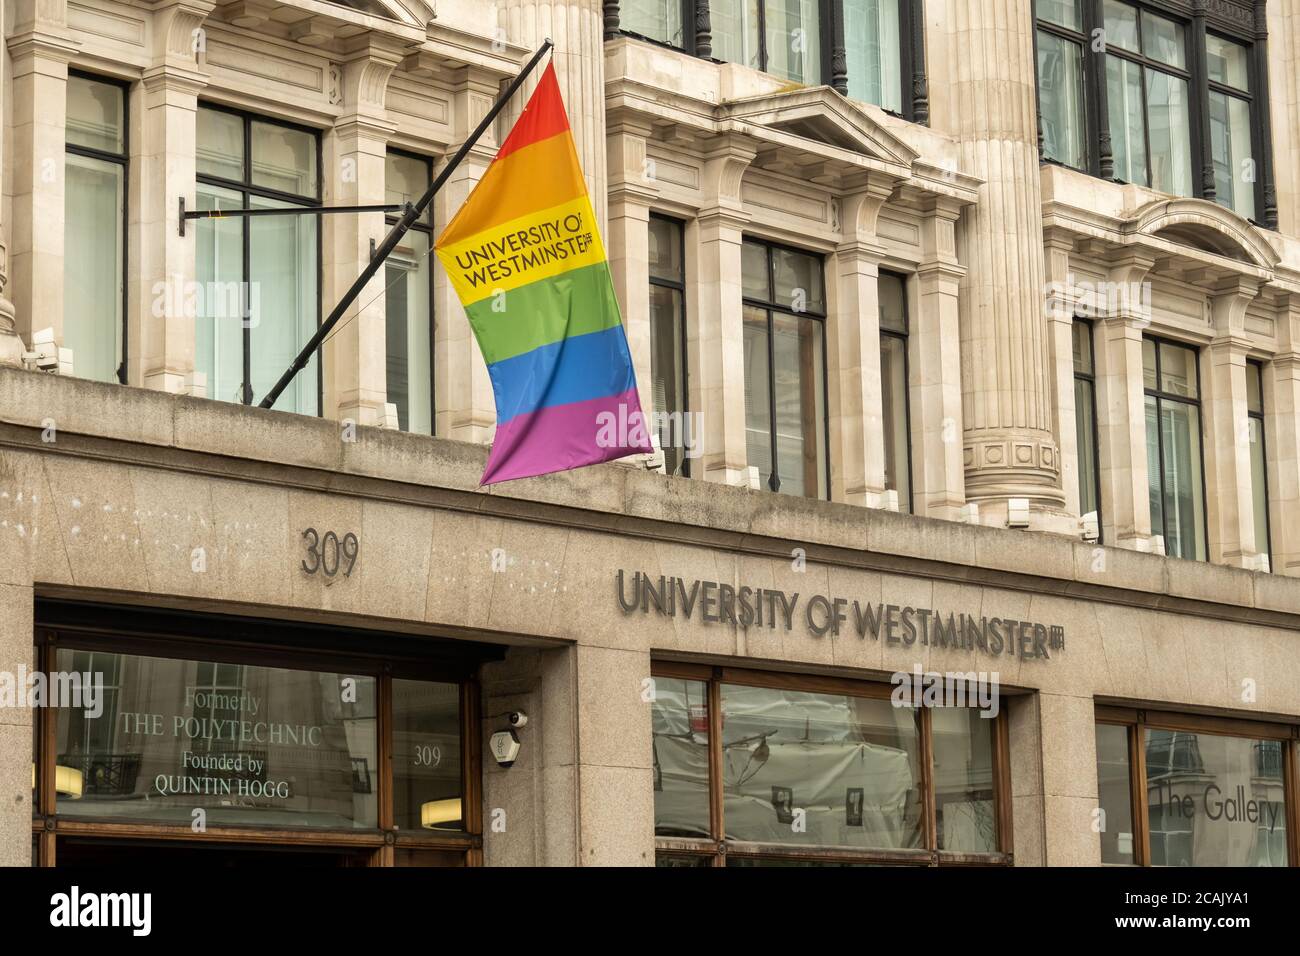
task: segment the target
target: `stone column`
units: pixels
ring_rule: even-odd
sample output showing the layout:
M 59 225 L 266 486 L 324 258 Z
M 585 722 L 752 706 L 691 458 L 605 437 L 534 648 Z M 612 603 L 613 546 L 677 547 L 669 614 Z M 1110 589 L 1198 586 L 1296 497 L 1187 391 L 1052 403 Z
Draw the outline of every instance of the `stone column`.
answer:
M 1257 554 L 1265 543 L 1255 542 L 1246 365 L 1250 341 L 1245 332 L 1246 310 L 1259 291 L 1256 280 L 1233 278 L 1210 298 L 1215 337 L 1205 351 L 1201 375 L 1206 439 L 1205 456 L 1206 486 L 1214 491 L 1207 496 L 1207 524 L 1211 563 L 1254 568 Z
M 174 393 L 192 391 L 195 356 L 195 303 L 188 293 L 195 279 L 196 223 L 190 223 L 183 238 L 179 229 L 179 198 L 184 197 L 187 209 L 195 208 L 197 98 L 208 78 L 198 67 L 197 53 L 206 47 L 201 25 L 215 5 L 213 0 L 182 0 L 159 7 L 154 16 L 152 64 L 143 72 L 142 83 L 131 104 L 141 106 L 131 142 L 129 226 L 139 267 L 130 271 L 128 343 L 127 369 L 128 383 Z
M 404 55 L 397 43 L 372 34 L 366 36 L 341 64 L 343 109 L 324 145 L 324 202 L 326 206 L 383 204 L 387 142 L 397 126 L 388 119 L 384 104 L 388 79 Z M 386 351 L 385 272 L 381 269 L 364 289 L 324 348 L 324 415 L 369 426 L 382 423 L 386 398 Z M 383 212 L 322 217 L 324 260 L 323 312 L 327 315 L 370 261 L 372 241 L 377 246 L 387 233 Z
M 603 0 L 505 0 L 500 26 L 505 30 L 505 40 L 535 49 L 548 37 L 556 44 L 551 56 L 568 113 L 580 161 L 602 235 L 605 231 L 607 208 L 606 184 L 603 31 Z M 507 109 L 503 129 L 508 129 L 535 86 L 540 71 L 529 80 L 520 96 Z
M 1267 366 L 1264 385 L 1265 437 L 1268 456 L 1268 478 L 1271 497 L 1270 504 L 1272 563 L 1274 573 L 1300 577 L 1300 296 L 1291 295 L 1279 309 L 1278 330 L 1278 352 Z
M 609 161 L 609 222 L 605 238 L 614 287 L 621 311 L 636 375 L 642 410 L 648 415 L 655 409 L 652 391 L 651 326 L 649 308 L 649 227 L 650 205 L 658 195 L 658 188 L 647 173 L 646 142 L 652 131 L 650 125 L 625 121 L 609 130 L 607 149 Z
M 981 504 L 982 518 L 989 523 L 1004 522 L 1008 498 L 1028 498 L 1040 524 L 1051 521 L 1041 515 L 1064 510 L 1054 420 L 1044 300 L 1043 240 L 1036 115 L 1036 89 L 1031 0 L 1009 0 L 993 8 L 984 0 L 949 0 L 937 38 L 953 71 L 950 94 L 933 111 L 935 126 L 957 137 L 960 168 L 983 180 L 977 203 L 967 212 L 959 236 L 960 260 L 968 269 L 961 296 L 961 347 L 963 371 L 966 495 Z
M 436 433 L 441 437 L 478 443 L 491 442 L 495 424 L 495 399 L 487 369 L 458 296 L 440 264 L 435 262 L 434 329 Z M 449 153 L 462 143 L 491 107 L 499 91 L 499 76 L 473 67 L 458 69 L 452 84 L 454 144 Z M 434 198 L 435 237 L 449 223 L 483 175 L 499 147 L 494 129 L 489 128 Z
M 955 233 L 961 206 L 948 198 L 936 198 L 925 205 L 921 233 L 923 258 L 916 272 L 913 317 L 909 345 L 911 419 L 914 429 L 921 428 L 912 445 L 916 452 L 913 463 L 914 509 L 917 515 L 957 521 L 966 502 L 963 451 L 962 369 L 960 351 L 951 346 L 960 336 L 959 290 L 967 271 L 957 260 Z
M 842 238 L 834 253 L 827 334 L 828 378 L 831 454 L 831 499 L 836 501 L 872 507 L 880 507 L 885 483 L 884 427 L 881 417 L 882 399 L 878 291 L 879 263 L 885 252 L 875 235 L 879 210 L 894 188 L 891 180 L 879 179 L 852 186 L 843 199 Z
M 750 145 L 729 138 L 721 141 L 706 159 L 702 180 L 704 199 L 694 229 L 687 232 L 696 239 L 696 256 L 688 256 L 687 282 L 690 314 L 696 316 L 687 333 L 690 368 L 690 407 L 703 411 L 703 478 L 728 484 L 747 486 L 747 466 L 744 374 L 742 264 L 743 231 L 750 221 L 740 202 L 740 182 L 755 153 Z
M 1095 335 L 1101 487 L 1101 506 L 1105 542 L 1139 551 L 1152 551 L 1152 530 L 1149 499 L 1142 347 L 1143 334 L 1150 325 L 1150 316 L 1139 295 L 1122 295 L 1106 305 L 1098 303 L 1097 308 L 1103 316 Z M 1109 276 L 1113 288 L 1132 289 L 1140 287 L 1155 260 L 1133 255 L 1113 265 Z
M 11 70 L 12 138 L 10 150 L 12 205 L 10 240 L 11 270 L 8 292 L 15 308 L 17 334 L 30 343 L 31 332 L 53 327 L 56 343 L 62 343 L 64 271 L 64 172 L 67 64 L 77 49 L 66 26 L 66 0 L 19 0 L 13 9 L 14 29 L 8 40 Z

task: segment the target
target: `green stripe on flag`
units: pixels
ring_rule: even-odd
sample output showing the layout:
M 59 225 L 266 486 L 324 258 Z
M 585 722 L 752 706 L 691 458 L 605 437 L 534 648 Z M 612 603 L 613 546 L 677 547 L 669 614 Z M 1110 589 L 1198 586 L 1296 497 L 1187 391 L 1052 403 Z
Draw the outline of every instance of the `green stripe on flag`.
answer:
M 471 304 L 466 310 L 486 363 L 490 365 L 562 339 L 606 330 L 620 324 L 620 317 L 607 262 L 601 262 L 488 297 Z

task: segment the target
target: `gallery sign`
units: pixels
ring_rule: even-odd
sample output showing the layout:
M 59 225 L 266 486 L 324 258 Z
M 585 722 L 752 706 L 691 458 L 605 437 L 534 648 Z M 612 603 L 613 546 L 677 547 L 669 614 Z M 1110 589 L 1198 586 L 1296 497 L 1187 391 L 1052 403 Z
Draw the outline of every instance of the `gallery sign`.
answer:
M 772 588 L 738 587 L 720 582 L 632 572 L 619 569 L 616 575 L 617 598 L 625 614 L 655 614 L 670 618 L 682 617 L 708 624 L 725 624 L 745 630 L 763 628 L 794 631 L 796 619 L 816 638 L 850 634 L 901 646 L 919 645 L 982 652 L 992 656 L 1008 656 L 1031 660 L 1051 660 L 1051 655 L 1064 649 L 1065 627 L 1007 617 L 978 616 L 950 610 L 881 603 L 866 603 L 841 597 L 816 594 L 809 595 Z

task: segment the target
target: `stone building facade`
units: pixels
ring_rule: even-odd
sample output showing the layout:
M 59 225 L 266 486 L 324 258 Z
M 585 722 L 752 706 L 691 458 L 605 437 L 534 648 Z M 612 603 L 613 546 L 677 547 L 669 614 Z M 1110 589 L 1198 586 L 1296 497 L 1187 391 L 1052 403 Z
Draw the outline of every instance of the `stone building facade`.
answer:
M 103 709 L 0 707 L 0 861 L 13 865 L 107 861 L 124 852 L 370 864 L 601 865 L 870 862 L 1018 865 L 1300 863 L 1300 184 L 1288 159 L 1300 134 L 1300 18 L 1281 0 L 612 0 L 2 0 L 0 275 L 0 671 L 99 674 Z M 454 290 L 428 254 L 431 241 L 486 170 L 522 96 L 453 173 L 431 209 L 273 412 L 253 407 L 363 268 L 404 202 L 416 197 L 547 37 L 607 250 L 643 400 L 661 422 L 657 455 L 484 489 L 477 486 L 495 420 L 491 382 Z M 901 674 L 959 674 L 993 695 L 991 708 L 894 706 Z M 186 217 L 243 208 L 306 210 L 296 215 Z M 314 206 L 356 206 L 365 213 L 315 216 Z

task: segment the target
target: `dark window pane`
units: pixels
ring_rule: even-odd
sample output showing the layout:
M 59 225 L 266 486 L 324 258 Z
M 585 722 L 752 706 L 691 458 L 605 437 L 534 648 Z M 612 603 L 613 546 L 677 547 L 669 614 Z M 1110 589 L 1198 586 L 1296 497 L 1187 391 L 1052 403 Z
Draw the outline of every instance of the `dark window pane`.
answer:
M 622 0 L 619 11 L 620 28 L 628 32 L 670 44 L 681 49 L 683 44 L 682 0 Z
M 903 107 L 899 0 L 843 0 L 845 50 L 849 96 L 901 114 Z
M 684 459 L 684 449 L 693 437 L 685 434 L 688 423 L 685 417 L 686 401 L 682 363 L 683 350 L 682 329 L 682 294 L 679 290 L 652 285 L 650 290 L 651 356 L 651 388 L 654 412 L 658 414 L 658 434 L 660 446 L 664 450 L 666 471 L 670 474 L 680 474 Z
M 1287 866 L 1285 793 L 1282 742 L 1150 729 L 1145 732 L 1151 863 L 1160 866 Z
M 908 330 L 905 297 L 905 282 L 900 276 L 883 274 L 878 279 L 878 292 L 880 323 L 881 329 L 905 334 Z
M 1078 169 L 1085 168 L 1083 105 L 1083 53 L 1081 45 L 1040 30 L 1038 36 L 1038 66 L 1039 100 L 1045 157 Z
M 1074 30 L 1082 30 L 1081 0 L 1035 0 L 1035 13 L 1038 18 Z
M 654 679 L 655 697 L 652 708 L 654 796 L 656 834 L 660 836 L 693 837 L 710 837 L 708 690 L 705 682 L 658 677 Z M 669 857 L 674 863 L 658 865 L 695 865 L 676 861 L 690 858 Z
M 374 781 L 378 772 L 374 678 L 256 666 L 200 668 L 199 662 L 127 655 L 95 654 L 84 666 L 101 677 L 105 688 L 101 711 L 64 707 L 57 712 L 58 813 L 101 820 L 139 819 L 190 826 L 194 808 L 205 810 L 207 824 L 367 828 L 379 825 Z M 74 670 L 72 651 L 58 651 L 58 669 Z
M 756 243 L 746 242 L 742 246 L 742 283 L 744 297 L 768 302 L 771 296 L 768 269 L 768 256 L 766 247 Z
M 1094 370 L 1092 339 L 1092 328 L 1087 322 L 1075 321 L 1072 330 L 1072 337 L 1074 372 L 1084 374 L 1092 374 Z
M 1173 395 L 1191 398 L 1198 398 L 1197 357 L 1197 350 L 1166 343 L 1160 343 L 1160 390 Z
M 771 378 L 769 361 L 767 315 L 763 310 L 747 306 L 744 312 L 744 353 L 747 462 L 749 466 L 758 470 L 762 487 L 769 487 L 772 467 L 771 452 Z
M 395 679 L 392 683 L 393 802 L 394 822 L 402 830 L 463 830 L 460 689 L 457 684 Z
M 826 310 L 821 257 L 777 248 L 772 250 L 775 283 L 774 303 L 798 313 L 809 312 L 823 315 Z
M 66 143 L 121 155 L 125 150 L 125 95 L 121 86 L 75 75 L 69 75 L 67 81 L 66 126 Z
M 884 334 L 881 338 L 881 369 L 882 403 L 881 417 L 884 434 L 885 464 L 885 489 L 897 491 L 900 512 L 910 513 L 912 504 L 909 468 L 908 399 L 908 385 L 906 373 L 906 357 L 907 341 L 894 335 Z
M 648 244 L 650 277 L 676 282 L 683 282 L 684 276 L 682 230 L 681 224 L 675 221 L 652 215 L 649 221 Z
M 1142 186 L 1148 184 L 1145 132 L 1145 105 L 1143 100 L 1141 67 L 1117 56 L 1109 56 L 1106 61 L 1107 79 L 1107 100 L 1113 155 L 1115 178 Z
M 957 852 L 990 853 L 998 850 L 992 746 L 994 720 L 982 715 L 988 712 L 964 708 L 933 708 L 931 712 L 933 725 L 934 774 L 938 848 Z
M 723 685 L 723 773 L 726 838 L 733 840 L 805 845 L 905 848 L 921 846 L 921 775 L 916 714 L 911 708 L 893 706 L 889 700 Z
M 64 257 L 69 266 L 64 272 L 64 331 L 62 344 L 73 351 L 73 372 L 76 376 L 105 382 L 118 382 L 117 371 L 122 360 L 122 314 L 124 299 L 123 221 L 125 205 L 125 167 L 121 164 L 67 153 L 65 159 Z
M 826 497 L 825 428 L 823 326 L 819 320 L 773 313 L 773 386 L 776 398 L 777 467 L 780 475 L 782 492 L 799 496 Z
M 1097 499 L 1097 471 L 1095 423 L 1096 419 L 1096 402 L 1093 382 L 1085 379 L 1075 379 L 1075 387 L 1078 475 L 1080 502 L 1080 514 L 1099 513 L 1099 503 Z
M 1099 819 L 1102 862 L 1108 864 L 1133 864 L 1134 839 L 1128 741 L 1128 730 L 1125 726 L 1098 724 L 1096 728 L 1096 743 L 1099 796 L 1098 806 L 1104 815 Z
M 1163 451 L 1164 528 L 1167 554 L 1194 560 L 1204 560 L 1206 556 L 1205 525 L 1203 498 L 1200 416 L 1198 407 L 1174 401 L 1162 401 L 1160 405 Z

